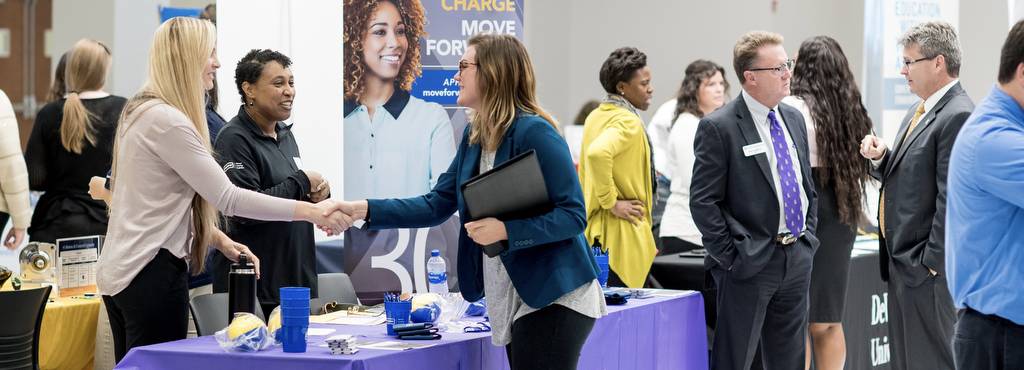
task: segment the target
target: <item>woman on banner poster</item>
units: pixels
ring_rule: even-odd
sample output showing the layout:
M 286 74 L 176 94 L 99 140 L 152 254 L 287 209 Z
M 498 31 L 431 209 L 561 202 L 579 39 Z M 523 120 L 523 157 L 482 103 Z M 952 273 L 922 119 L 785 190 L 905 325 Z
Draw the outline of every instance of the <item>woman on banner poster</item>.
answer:
M 454 136 L 449 116 L 439 104 L 427 102 L 410 95 L 412 84 L 421 75 L 419 38 L 424 36 L 425 12 L 419 0 L 346 0 L 344 6 L 344 198 L 351 199 L 407 197 L 422 194 L 429 191 L 449 165 L 455 154 Z

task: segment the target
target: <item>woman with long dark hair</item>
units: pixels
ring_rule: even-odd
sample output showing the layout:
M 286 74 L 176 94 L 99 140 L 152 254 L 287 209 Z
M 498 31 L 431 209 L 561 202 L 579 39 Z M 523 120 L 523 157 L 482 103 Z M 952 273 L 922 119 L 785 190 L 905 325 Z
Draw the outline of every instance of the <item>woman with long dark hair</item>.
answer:
M 814 257 L 810 289 L 809 338 L 813 346 L 816 369 L 843 369 L 846 354 L 845 341 L 841 323 L 845 301 L 851 250 L 855 239 L 857 223 L 862 217 L 861 206 L 863 199 L 864 182 L 868 175 L 869 164 L 858 155 L 860 139 L 871 132 L 872 123 L 862 103 L 860 94 L 846 57 L 838 43 L 828 36 L 817 36 L 803 42 L 799 50 L 791 84 L 791 96 L 782 101 L 797 108 L 802 112 L 807 124 L 810 160 L 819 198 L 817 231 L 821 244 Z M 811 352 L 807 351 L 807 367 L 810 367 Z
M 699 120 L 725 104 L 729 86 L 724 78 L 725 72 L 722 66 L 707 60 L 697 60 L 688 65 L 672 111 L 671 124 L 664 158 L 666 167 L 671 170 L 671 191 L 661 223 L 659 236 L 662 242 L 661 254 L 671 254 L 701 248 L 701 235 L 694 222 L 689 208 L 691 178 L 695 159 L 694 150 L 694 140 Z

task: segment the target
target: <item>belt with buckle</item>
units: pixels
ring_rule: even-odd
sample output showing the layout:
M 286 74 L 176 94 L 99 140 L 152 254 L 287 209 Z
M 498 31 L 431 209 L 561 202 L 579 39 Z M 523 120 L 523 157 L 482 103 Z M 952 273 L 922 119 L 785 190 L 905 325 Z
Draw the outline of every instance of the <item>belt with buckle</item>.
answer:
M 794 235 L 791 233 L 785 233 L 783 234 L 778 234 L 775 238 L 775 242 L 781 245 L 790 245 L 796 242 L 799 237 L 803 235 L 803 232 L 799 235 Z

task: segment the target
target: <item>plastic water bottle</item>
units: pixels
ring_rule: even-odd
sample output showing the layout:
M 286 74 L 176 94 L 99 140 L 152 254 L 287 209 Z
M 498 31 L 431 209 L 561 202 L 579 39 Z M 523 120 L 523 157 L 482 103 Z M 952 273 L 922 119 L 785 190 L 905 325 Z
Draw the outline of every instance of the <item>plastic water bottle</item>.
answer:
M 431 252 L 431 256 L 427 262 L 428 286 L 428 291 L 431 293 L 445 294 L 449 292 L 447 279 L 446 264 L 438 249 L 433 249 Z

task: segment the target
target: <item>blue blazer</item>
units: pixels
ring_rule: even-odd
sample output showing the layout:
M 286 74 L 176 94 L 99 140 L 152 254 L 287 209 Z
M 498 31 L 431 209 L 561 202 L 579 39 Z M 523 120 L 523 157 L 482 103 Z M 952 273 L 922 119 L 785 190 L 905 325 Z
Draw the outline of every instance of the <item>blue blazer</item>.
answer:
M 517 292 L 526 304 L 535 308 L 545 307 L 561 296 L 597 278 L 598 267 L 583 236 L 586 223 L 585 207 L 580 184 L 566 143 L 551 124 L 539 116 L 520 113 L 507 131 L 495 154 L 495 166 L 518 154 L 535 149 L 545 178 L 547 190 L 554 207 L 550 212 L 536 217 L 503 221 L 507 231 L 509 248 L 499 256 L 505 267 Z M 461 191 L 461 184 L 479 173 L 481 145 L 469 143 L 469 130 L 467 126 L 453 162 L 431 192 L 422 196 L 404 199 L 368 200 L 369 218 L 367 224 L 370 229 L 429 227 L 441 224 L 457 211 L 463 215 L 468 214 Z M 477 301 L 484 296 L 482 248 L 467 236 L 465 228 L 461 228 L 459 236 L 458 271 L 460 292 L 469 301 Z

